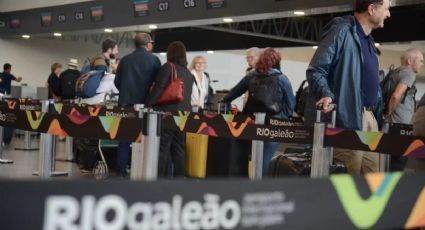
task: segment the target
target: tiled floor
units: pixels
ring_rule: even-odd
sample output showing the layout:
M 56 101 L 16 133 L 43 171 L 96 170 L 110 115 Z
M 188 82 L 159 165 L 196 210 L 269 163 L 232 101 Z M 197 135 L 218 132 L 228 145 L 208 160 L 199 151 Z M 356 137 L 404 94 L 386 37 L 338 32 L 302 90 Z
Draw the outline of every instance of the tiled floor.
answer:
M 38 159 L 39 151 L 27 151 L 15 150 L 15 147 L 22 147 L 24 144 L 24 137 L 15 137 L 12 142 L 9 146 L 3 148 L 3 153 L 0 158 L 6 158 L 14 161 L 14 164 L 0 164 L 0 179 L 41 179 L 37 176 L 32 175 L 34 171 L 38 171 Z M 93 178 L 92 174 L 85 174 L 81 173 L 76 163 L 69 162 L 60 160 L 56 160 L 55 167 L 57 171 L 64 171 L 70 173 L 66 176 L 54 177 L 54 179 L 72 179 Z M 57 141 L 57 154 L 56 159 L 65 159 L 65 141 Z M 39 138 L 33 137 L 31 140 L 31 148 L 37 148 L 39 145 Z

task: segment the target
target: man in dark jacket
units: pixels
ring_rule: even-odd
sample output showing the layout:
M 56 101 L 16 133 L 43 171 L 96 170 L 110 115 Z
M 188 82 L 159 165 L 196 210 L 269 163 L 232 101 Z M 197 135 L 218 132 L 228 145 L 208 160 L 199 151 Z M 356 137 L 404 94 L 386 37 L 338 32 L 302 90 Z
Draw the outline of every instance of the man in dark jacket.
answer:
M 325 27 L 319 46 L 306 72 L 311 94 L 318 104 L 323 104 L 323 112 L 328 112 L 332 110 L 331 102 L 337 104 L 337 115 L 336 126 L 342 128 L 369 131 L 378 131 L 378 126 L 375 117 L 380 117 L 379 106 L 381 100 L 378 75 L 379 67 L 374 41 L 371 35 L 372 30 L 384 27 L 384 20 L 390 16 L 389 8 L 390 4 L 389 0 L 356 0 L 356 7 L 354 16 L 336 17 Z M 369 152 L 353 151 L 342 149 L 335 149 L 335 157 L 341 160 L 346 164 L 349 173 L 355 174 L 378 171 L 378 154 Z
M 132 53 L 123 57 L 118 66 L 114 82 L 120 93 L 119 100 L 119 104 L 123 105 L 144 104 L 150 88 L 161 65 L 160 60 L 150 52 L 153 48 L 153 41 L 150 35 L 146 33 L 137 33 L 134 39 L 136 50 Z M 129 161 L 130 151 L 130 142 L 120 142 L 118 150 L 118 174 L 121 176 L 127 176 L 127 165 Z

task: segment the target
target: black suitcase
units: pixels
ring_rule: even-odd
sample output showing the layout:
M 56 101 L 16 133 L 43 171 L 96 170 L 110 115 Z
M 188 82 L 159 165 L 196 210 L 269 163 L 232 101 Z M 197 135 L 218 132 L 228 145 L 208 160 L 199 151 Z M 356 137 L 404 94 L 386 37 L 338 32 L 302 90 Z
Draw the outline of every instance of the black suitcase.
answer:
M 80 138 L 74 138 L 74 148 L 76 157 L 76 161 L 80 168 L 86 170 L 92 170 L 97 162 L 102 160 L 100 156 L 99 149 L 99 144 L 97 139 Z M 114 170 L 116 168 L 117 160 L 117 147 L 101 147 L 102 151 L 106 161 L 107 165 L 110 170 Z
M 77 164 L 79 165 L 81 169 L 88 170 L 92 170 L 94 166 L 98 159 L 99 152 L 98 147 L 98 140 L 85 138 L 75 138 L 74 146 L 76 157 Z
M 269 169 L 268 173 L 270 177 L 293 176 L 310 176 L 311 168 L 311 160 L 312 156 L 311 149 L 287 149 L 284 154 L 279 154 L 273 157 L 270 163 Z M 332 174 L 347 173 L 347 170 L 344 164 L 340 161 L 334 160 L 330 167 L 330 173 Z

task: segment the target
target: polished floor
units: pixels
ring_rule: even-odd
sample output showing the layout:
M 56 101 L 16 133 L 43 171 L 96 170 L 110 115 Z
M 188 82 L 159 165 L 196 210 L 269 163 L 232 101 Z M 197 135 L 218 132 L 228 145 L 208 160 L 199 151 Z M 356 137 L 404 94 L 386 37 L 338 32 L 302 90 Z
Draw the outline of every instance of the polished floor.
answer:
M 0 164 L 0 179 L 40 179 L 40 177 L 33 175 L 34 171 L 38 171 L 38 161 L 39 151 L 30 151 L 16 150 L 15 148 L 24 147 L 24 138 L 22 137 L 14 137 L 10 145 L 3 147 L 3 152 L 0 158 L 13 160 L 13 164 Z M 58 171 L 67 172 L 68 176 L 60 176 L 50 177 L 53 179 L 84 179 L 82 178 L 93 179 L 92 173 L 82 172 L 76 164 L 68 161 L 60 160 L 65 158 L 65 141 L 56 140 L 56 153 L 55 170 Z M 39 144 L 39 137 L 31 137 L 31 148 L 38 148 Z

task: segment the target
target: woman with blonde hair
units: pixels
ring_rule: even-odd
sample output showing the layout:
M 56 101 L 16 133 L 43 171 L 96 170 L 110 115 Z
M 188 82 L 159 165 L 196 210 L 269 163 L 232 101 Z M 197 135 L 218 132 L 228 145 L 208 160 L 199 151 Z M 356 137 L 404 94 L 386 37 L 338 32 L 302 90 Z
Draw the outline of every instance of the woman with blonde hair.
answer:
M 192 59 L 192 61 L 190 67 L 191 72 L 194 77 L 195 83 L 193 86 L 192 90 L 191 103 L 193 110 L 193 111 L 197 112 L 200 108 L 203 109 L 208 98 L 209 82 L 210 81 L 209 76 L 205 71 L 207 67 L 207 63 L 205 58 L 202 56 L 197 56 Z

